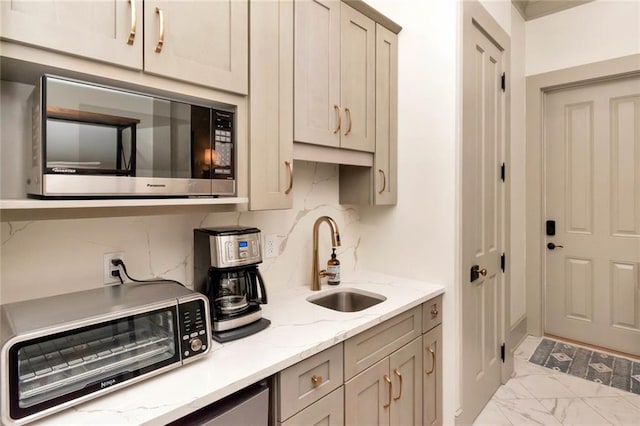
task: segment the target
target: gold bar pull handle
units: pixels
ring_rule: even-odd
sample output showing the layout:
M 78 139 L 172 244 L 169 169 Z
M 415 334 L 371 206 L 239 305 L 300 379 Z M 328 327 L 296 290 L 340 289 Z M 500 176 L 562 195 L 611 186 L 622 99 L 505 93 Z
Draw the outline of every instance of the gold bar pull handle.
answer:
M 288 195 L 291 191 L 293 187 L 293 177 L 294 179 L 293 172 L 293 166 L 291 162 L 287 161 L 285 161 L 285 165 L 287 166 L 289 173 L 289 184 L 288 188 L 283 192 Z
M 387 408 L 390 407 L 392 398 L 392 382 L 389 376 L 385 374 L 384 376 L 384 380 L 388 383 L 389 390 L 389 394 L 388 401 L 387 403 L 383 405 L 383 408 Z
M 345 133 L 343 134 L 346 136 L 350 134 L 352 127 L 352 118 L 350 108 L 345 108 L 345 112 L 347 116 L 348 120 L 348 127 Z
M 338 105 L 334 105 L 334 108 L 337 113 L 337 125 L 333 132 L 334 134 L 338 133 L 341 127 L 341 110 L 339 106 Z
M 400 399 L 402 395 L 403 385 L 403 381 L 402 376 L 399 370 L 397 368 L 393 370 L 395 371 L 394 372 L 398 377 L 399 378 L 400 390 L 398 396 L 393 398 L 394 401 L 396 401 Z
M 432 365 L 430 370 L 426 370 L 425 373 L 428 375 L 432 374 L 435 371 L 436 367 L 436 357 L 435 352 L 432 347 L 429 347 L 427 350 L 430 352 L 432 360 Z
M 159 32 L 159 36 L 157 44 L 155 50 L 156 53 L 160 53 L 162 50 L 164 42 L 165 31 L 164 14 L 161 8 L 156 7 L 155 9 L 155 13 L 159 15 L 159 26 L 160 24 Z
M 129 5 L 130 3 L 131 21 L 130 34 L 129 34 L 127 42 L 128 45 L 133 45 L 136 34 L 137 21 L 136 6 L 136 0 L 128 0 Z
M 386 187 L 386 176 L 385 172 L 382 169 L 378 169 L 379 173 L 381 173 L 383 180 L 383 184 L 381 190 L 377 192 L 380 194 L 381 194 L 385 191 Z

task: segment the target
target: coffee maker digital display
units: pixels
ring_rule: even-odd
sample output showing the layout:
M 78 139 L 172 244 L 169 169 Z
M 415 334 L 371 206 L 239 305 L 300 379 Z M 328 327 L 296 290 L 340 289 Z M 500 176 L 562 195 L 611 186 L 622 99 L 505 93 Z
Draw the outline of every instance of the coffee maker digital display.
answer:
M 261 234 L 259 229 L 243 227 L 219 227 L 194 229 L 194 286 L 195 290 L 206 295 L 209 299 L 212 322 L 213 337 L 216 341 L 225 342 L 246 336 L 265 329 L 271 322 L 263 317 L 260 305 L 268 303 L 264 281 L 257 265 L 262 262 L 261 249 Z

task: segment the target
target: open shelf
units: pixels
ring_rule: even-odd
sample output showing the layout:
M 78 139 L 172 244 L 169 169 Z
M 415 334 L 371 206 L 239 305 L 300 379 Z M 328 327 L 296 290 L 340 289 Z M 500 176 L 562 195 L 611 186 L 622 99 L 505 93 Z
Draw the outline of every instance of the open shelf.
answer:
M 181 206 L 197 206 L 247 204 L 249 199 L 245 197 L 222 197 L 218 198 L 174 198 L 152 199 L 143 198 L 129 199 L 84 199 L 68 200 L 46 199 L 42 200 L 38 199 L 6 199 L 0 200 L 0 210 L 22 210 L 45 209 L 88 208 L 131 207 Z

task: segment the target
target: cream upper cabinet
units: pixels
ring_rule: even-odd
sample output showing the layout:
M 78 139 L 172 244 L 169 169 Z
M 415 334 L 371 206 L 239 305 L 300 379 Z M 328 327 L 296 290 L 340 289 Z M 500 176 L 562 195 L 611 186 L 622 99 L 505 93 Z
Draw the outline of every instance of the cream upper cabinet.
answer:
M 341 147 L 350 149 L 373 152 L 375 148 L 375 60 L 376 26 L 375 22 L 346 4 L 341 3 L 341 53 L 340 57 L 341 79 L 341 106 L 343 114 L 343 119 L 341 129 Z
M 296 0 L 295 5 L 295 41 L 294 102 L 295 106 L 294 139 L 300 142 L 372 152 L 375 148 L 375 79 L 375 22 L 339 0 Z
M 144 49 L 145 71 L 151 73 L 243 94 L 248 94 L 248 2 L 244 0 L 188 1 L 159 1 L 145 0 L 144 21 Z
M 90 0 L 84 1 L 60 0 L 13 0 L 0 2 L 2 15 L 0 34 L 3 39 L 131 68 L 141 69 L 148 73 L 240 94 L 248 94 L 248 0 L 184 1 L 124 0 Z
M 112 63 L 131 68 L 142 69 L 143 65 L 142 49 L 143 37 L 142 31 L 143 25 L 142 18 L 143 4 L 142 0 L 65 1 L 51 0 L 44 1 L 22 0 L 0 1 L 0 37 L 4 39 L 101 61 Z
M 337 0 L 296 0 L 294 7 L 295 24 L 294 36 L 295 42 L 294 65 L 294 137 L 296 141 L 335 147 L 340 146 L 340 136 L 339 129 L 342 118 L 340 106 L 340 16 L 341 2 Z
M 398 51 L 397 34 L 376 23 L 375 64 L 375 147 L 373 168 L 344 165 L 340 165 L 340 204 L 351 204 L 393 205 L 397 203 L 397 152 L 398 148 L 397 131 L 397 103 L 398 89 L 397 85 Z
M 374 169 L 374 177 L 371 186 L 373 193 L 373 203 L 378 205 L 397 204 L 397 151 L 398 147 L 397 134 L 397 103 L 398 91 L 397 82 L 398 54 L 397 35 L 377 23 L 376 28 L 376 80 L 375 101 L 376 109 Z
M 250 9 L 250 81 L 251 93 L 249 98 L 250 118 L 249 128 L 250 146 L 249 160 L 250 166 L 250 194 L 249 209 L 254 210 L 291 208 L 293 203 L 293 23 L 293 0 L 275 0 L 273 1 L 252 1 Z

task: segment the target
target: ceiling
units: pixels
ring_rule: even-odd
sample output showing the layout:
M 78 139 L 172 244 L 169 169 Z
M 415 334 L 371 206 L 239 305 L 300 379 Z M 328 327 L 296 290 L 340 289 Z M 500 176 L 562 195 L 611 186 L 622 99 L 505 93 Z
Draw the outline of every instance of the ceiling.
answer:
M 526 21 L 544 16 L 587 3 L 594 0 L 512 0 L 512 2 Z

